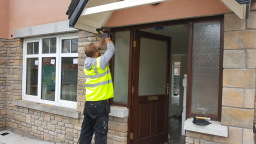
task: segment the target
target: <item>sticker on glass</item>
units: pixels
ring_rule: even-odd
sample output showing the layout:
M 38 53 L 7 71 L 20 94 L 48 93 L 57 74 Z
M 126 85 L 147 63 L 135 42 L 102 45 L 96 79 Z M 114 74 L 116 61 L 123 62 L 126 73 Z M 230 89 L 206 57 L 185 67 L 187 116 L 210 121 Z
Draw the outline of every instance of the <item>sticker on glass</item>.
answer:
M 51 59 L 51 64 L 55 64 L 55 59 Z
M 39 61 L 37 60 L 35 60 L 35 65 L 38 65 L 39 63 Z
M 78 64 L 78 59 L 76 58 L 73 59 L 73 64 Z

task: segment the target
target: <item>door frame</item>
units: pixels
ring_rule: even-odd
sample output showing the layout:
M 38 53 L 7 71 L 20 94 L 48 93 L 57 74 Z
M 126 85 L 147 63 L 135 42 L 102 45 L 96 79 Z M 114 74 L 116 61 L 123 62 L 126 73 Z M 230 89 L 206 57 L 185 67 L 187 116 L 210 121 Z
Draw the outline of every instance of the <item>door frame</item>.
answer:
M 134 59 L 135 51 L 133 46 L 134 42 L 133 43 L 135 32 L 138 29 L 143 29 L 157 27 L 165 26 L 182 25 L 188 25 L 189 27 L 188 29 L 189 31 L 188 46 L 189 54 L 192 48 L 192 37 L 193 39 L 192 33 L 193 35 L 192 28 L 192 23 L 194 22 L 210 20 L 222 20 L 222 38 L 223 36 L 223 22 L 224 16 L 225 15 L 221 14 L 220 15 L 212 16 L 206 16 L 194 18 L 190 18 L 178 20 L 172 20 L 161 22 L 147 23 L 129 26 L 127 26 L 112 28 L 110 31 L 114 33 L 120 31 L 130 31 L 130 49 L 129 70 L 129 79 L 128 96 L 129 96 L 127 105 L 120 104 L 116 104 L 114 105 L 127 106 L 129 110 L 128 124 L 127 143 L 129 144 L 133 144 L 133 140 L 132 129 L 133 126 L 132 117 L 134 109 L 133 98 L 133 93 L 134 89 L 132 86 L 133 77 L 133 73 L 134 69 L 132 64 Z M 188 116 L 188 107 L 190 107 L 190 105 L 188 101 L 191 100 L 190 95 L 190 91 L 188 90 L 190 86 L 189 83 L 191 78 L 188 75 L 187 79 L 187 83 L 188 83 L 187 87 L 186 96 L 187 101 L 186 102 L 186 119 Z M 190 73 L 190 66 L 188 63 L 188 73 Z M 188 60 L 192 58 L 190 56 L 188 53 Z M 222 42 L 222 48 L 223 46 L 223 40 Z
M 133 57 L 132 64 L 133 68 L 132 73 L 133 77 L 132 78 L 132 93 L 131 98 L 132 96 L 132 102 L 131 100 L 132 105 L 133 113 L 130 113 L 129 117 L 130 121 L 130 133 L 132 133 L 133 137 L 132 135 L 133 139 L 131 141 L 133 144 L 135 140 L 135 132 L 137 132 L 136 128 L 135 127 L 135 123 L 138 117 L 136 117 L 138 114 L 138 103 L 137 104 L 134 102 L 138 102 L 138 97 L 139 97 L 138 92 L 139 72 L 139 68 L 140 46 L 140 42 L 139 38 L 143 37 L 150 38 L 167 42 L 167 54 L 166 73 L 166 78 L 165 83 L 169 83 L 170 86 L 170 76 L 171 50 L 171 38 L 169 37 L 155 34 L 141 31 L 137 30 L 134 30 L 133 39 Z M 167 134 L 166 137 L 168 141 L 168 107 L 169 99 L 169 95 L 167 92 L 165 94 L 166 96 L 166 121 Z

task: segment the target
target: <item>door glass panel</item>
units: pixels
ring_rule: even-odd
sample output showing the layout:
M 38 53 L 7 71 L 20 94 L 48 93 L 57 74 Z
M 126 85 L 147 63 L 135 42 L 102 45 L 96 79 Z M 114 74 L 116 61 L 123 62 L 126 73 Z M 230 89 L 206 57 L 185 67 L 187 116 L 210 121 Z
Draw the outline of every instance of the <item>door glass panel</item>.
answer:
M 218 114 L 218 107 L 219 85 L 220 49 L 220 22 L 209 22 L 205 23 L 198 23 L 194 24 L 193 41 L 192 65 L 192 97 L 191 112 L 196 113 L 216 115 Z
M 27 77 L 26 82 L 27 80 L 26 87 L 26 94 L 30 95 L 37 96 L 38 84 L 38 58 L 28 58 L 27 61 Z
M 47 100 L 55 101 L 55 81 L 56 65 L 56 58 L 54 57 L 51 57 L 47 58 L 43 58 L 42 63 L 43 64 L 42 67 L 42 99 Z
M 78 69 L 78 65 L 75 61 L 77 60 L 77 58 L 71 57 L 63 57 L 62 59 L 61 82 L 61 99 L 63 100 L 76 101 L 77 99 L 77 79 Z
M 114 69 L 114 83 L 115 93 L 115 97 L 113 98 L 114 102 L 127 104 L 128 100 L 128 86 L 129 78 L 128 80 L 129 72 L 129 60 L 130 36 L 130 32 L 128 31 L 124 31 L 120 32 L 117 32 L 115 35 L 116 39 L 115 40 L 115 48 L 116 46 L 114 64 L 115 64 Z
M 167 85 L 166 84 L 166 76 L 167 56 L 167 44 L 166 42 L 152 39 L 145 38 L 141 38 L 140 49 L 139 73 L 139 95 L 150 95 L 161 94 L 165 94 L 166 90 L 163 86 Z

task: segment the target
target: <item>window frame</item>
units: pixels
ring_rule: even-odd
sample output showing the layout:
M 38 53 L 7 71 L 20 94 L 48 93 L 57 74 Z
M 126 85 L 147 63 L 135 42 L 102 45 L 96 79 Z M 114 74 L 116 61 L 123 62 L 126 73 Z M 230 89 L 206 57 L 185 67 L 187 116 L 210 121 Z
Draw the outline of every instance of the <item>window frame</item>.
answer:
M 186 102 L 187 107 L 186 118 L 188 118 L 196 116 L 202 116 L 209 117 L 213 120 L 220 121 L 221 119 L 222 100 L 222 90 L 223 82 L 222 84 L 223 76 L 223 62 L 224 44 L 224 22 L 223 18 L 215 18 L 217 19 L 203 20 L 199 20 L 193 21 L 189 23 L 189 36 L 188 55 L 188 70 L 187 89 L 187 104 Z M 193 51 L 193 31 L 194 25 L 195 23 L 208 22 L 213 22 L 215 21 L 219 21 L 220 23 L 220 52 L 219 71 L 219 81 L 218 100 L 218 113 L 215 117 L 215 115 L 205 115 L 191 112 L 192 98 L 192 63 L 193 55 L 192 57 Z
M 61 71 L 62 57 L 74 57 L 78 58 L 78 52 L 76 53 L 67 53 L 63 54 L 61 53 L 62 41 L 64 39 L 75 39 L 75 38 L 79 39 L 78 34 L 64 34 L 60 35 L 54 35 L 31 38 L 24 39 L 23 46 L 23 62 L 22 73 L 23 71 L 22 78 L 22 99 L 25 100 L 41 103 L 50 105 L 59 106 L 76 109 L 77 107 L 77 101 L 72 101 L 62 100 L 60 95 L 61 87 Z M 55 63 L 56 67 L 55 80 L 55 101 L 46 100 L 42 99 L 42 92 L 41 94 L 42 86 L 42 58 L 46 58 L 47 57 L 55 57 L 56 59 Z M 30 58 L 38 58 L 38 83 L 37 96 L 30 95 L 26 94 L 26 90 L 27 84 L 26 80 L 27 76 L 27 59 Z M 42 45 L 43 39 L 48 38 L 53 38 L 56 37 L 56 53 L 52 54 L 43 54 L 42 49 Z M 39 42 L 39 53 L 37 54 L 27 54 L 27 44 L 32 42 Z

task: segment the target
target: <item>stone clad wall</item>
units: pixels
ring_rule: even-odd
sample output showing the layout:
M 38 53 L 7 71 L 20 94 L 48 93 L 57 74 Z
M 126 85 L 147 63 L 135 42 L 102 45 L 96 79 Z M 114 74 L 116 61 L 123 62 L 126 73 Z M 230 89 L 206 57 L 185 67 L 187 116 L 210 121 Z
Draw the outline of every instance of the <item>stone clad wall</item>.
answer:
M 0 129 L 3 129 L 6 125 L 6 96 L 5 92 L 6 78 L 6 72 L 7 56 L 7 50 L 6 45 L 8 41 L 9 40 L 4 39 L 0 39 Z
M 84 60 L 86 57 L 86 55 L 84 53 L 84 46 L 92 42 L 97 42 L 99 39 L 96 34 L 91 33 L 83 31 L 80 31 L 79 34 L 79 63 L 78 82 L 78 96 L 79 94 L 78 103 L 78 110 L 83 111 L 84 107 L 84 98 L 85 92 L 84 88 L 85 78 L 83 71 L 83 68 Z M 108 140 L 108 144 L 126 144 L 127 142 L 128 121 L 128 118 L 121 118 L 110 116 L 109 119 L 109 127 Z M 106 51 L 104 50 L 101 52 L 103 53 Z
M 221 124 L 227 126 L 229 130 L 229 134 L 228 138 L 210 135 L 188 131 L 186 133 L 186 144 L 254 144 L 254 138 L 253 127 L 255 123 L 255 92 L 256 70 L 255 72 L 256 64 L 256 11 L 251 11 L 250 15 L 248 20 L 241 20 L 234 13 L 225 14 L 224 21 L 224 41 L 223 82 L 222 107 L 222 111 Z

